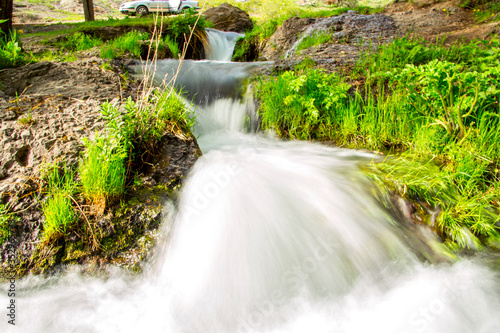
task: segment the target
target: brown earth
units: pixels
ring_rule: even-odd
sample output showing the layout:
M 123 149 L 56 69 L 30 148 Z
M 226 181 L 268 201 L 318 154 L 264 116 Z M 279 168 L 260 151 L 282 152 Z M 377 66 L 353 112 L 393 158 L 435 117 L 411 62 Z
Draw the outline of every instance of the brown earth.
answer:
M 134 99 L 138 96 L 139 83 L 126 77 L 125 70 L 128 65 L 136 62 L 129 60 L 115 60 L 108 64 L 100 58 L 88 58 L 73 62 L 41 62 L 17 68 L 0 70 L 0 186 L 0 204 L 4 204 L 20 219 L 11 225 L 11 238 L 0 246 L 0 280 L 6 276 L 8 265 L 6 250 L 12 243 L 16 251 L 14 261 L 16 274 L 23 275 L 29 272 L 35 273 L 52 271 L 60 264 L 87 264 L 94 268 L 104 268 L 110 263 L 137 269 L 154 244 L 158 226 L 166 213 L 163 209 L 173 190 L 187 174 L 200 153 L 195 139 L 191 137 L 179 137 L 171 133 L 166 133 L 157 147 L 158 152 L 141 171 L 138 178 L 142 184 L 135 186 L 114 206 L 109 207 L 103 216 L 96 215 L 83 199 L 78 199 L 80 220 L 65 237 L 48 246 L 43 246 L 43 217 L 41 207 L 46 198 L 45 183 L 42 178 L 43 171 L 54 162 L 76 169 L 84 148 L 82 138 L 91 138 L 104 129 L 104 123 L 100 111 L 100 105 L 108 100 L 116 104 L 130 96 Z M 88 219 L 93 226 L 93 230 L 100 233 L 101 245 L 96 248 L 92 243 L 92 238 L 86 225 Z
M 13 11 L 13 25 L 32 23 L 41 24 L 39 23 L 61 22 L 59 21 L 70 22 L 83 21 L 84 17 L 83 12 L 83 6 L 80 0 L 51 0 L 35 3 L 25 0 L 15 0 Z M 96 19 L 105 19 L 109 17 L 118 17 L 122 16 L 118 10 L 121 3 L 126 2 L 121 0 L 94 0 L 94 9 Z
M 469 9 L 460 8 L 458 0 L 447 1 L 431 0 L 418 0 L 411 2 L 399 2 L 393 3 L 387 6 L 384 14 L 393 18 L 398 26 L 398 36 L 408 35 L 421 37 L 428 41 L 434 41 L 438 38 L 444 38 L 446 42 L 452 42 L 462 39 L 466 41 L 476 38 L 481 39 L 486 39 L 500 32 L 500 22 L 477 24 L 474 19 L 473 11 Z

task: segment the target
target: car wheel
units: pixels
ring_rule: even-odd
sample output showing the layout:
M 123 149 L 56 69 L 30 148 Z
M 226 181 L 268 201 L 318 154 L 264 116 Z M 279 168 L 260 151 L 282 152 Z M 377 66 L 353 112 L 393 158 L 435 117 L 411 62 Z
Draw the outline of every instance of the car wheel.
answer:
M 148 15 L 149 11 L 148 11 L 147 7 L 146 7 L 142 5 L 138 7 L 137 6 L 136 12 L 138 16 L 144 16 Z

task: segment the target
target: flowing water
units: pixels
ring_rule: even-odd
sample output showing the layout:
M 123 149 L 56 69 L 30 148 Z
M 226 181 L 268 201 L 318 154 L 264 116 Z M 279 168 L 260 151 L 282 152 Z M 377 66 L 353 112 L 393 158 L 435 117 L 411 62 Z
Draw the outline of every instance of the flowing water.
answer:
M 492 333 L 500 330 L 500 285 L 497 272 L 490 269 L 479 258 L 463 259 L 453 263 L 430 264 L 421 261 L 415 236 L 404 225 L 390 217 L 370 195 L 370 184 L 359 168 L 373 158 L 371 154 L 300 142 L 282 142 L 267 134 L 256 133 L 253 101 L 240 86 L 256 67 L 267 64 L 236 64 L 206 61 L 185 62 L 177 83 L 185 87 L 198 103 L 196 135 L 204 155 L 198 160 L 185 183 L 177 205 L 162 226 L 162 233 L 153 257 L 139 276 L 132 276 L 118 269 L 105 279 L 93 278 L 80 274 L 77 270 L 47 278 L 29 277 L 17 282 L 17 326 L 8 326 L 5 317 L 0 322 L 0 332 L 183 332 L 409 332 Z M 167 59 L 157 64 L 156 79 L 161 82 L 178 64 Z M 0 296 L 0 304 L 8 305 L 5 289 Z

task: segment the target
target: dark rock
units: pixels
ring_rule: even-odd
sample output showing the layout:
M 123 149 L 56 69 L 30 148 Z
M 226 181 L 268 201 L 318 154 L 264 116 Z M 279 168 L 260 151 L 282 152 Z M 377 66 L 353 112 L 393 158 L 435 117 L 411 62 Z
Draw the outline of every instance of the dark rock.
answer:
M 294 44 L 298 39 L 298 35 L 317 20 L 313 18 L 305 18 L 293 17 L 286 20 L 276 31 L 271 37 L 267 43 L 260 57 L 263 60 L 279 60 Z
M 178 182 L 185 176 L 186 176 L 189 170 L 201 153 L 195 139 L 191 137 L 187 138 L 180 138 L 170 133 L 168 133 L 162 137 L 160 145 L 160 157 L 156 164 L 151 169 L 148 173 L 154 180 L 156 183 L 163 184 L 171 184 L 174 182 Z
M 248 14 L 244 11 L 238 8 L 227 3 L 223 3 L 217 7 L 211 8 L 202 13 L 203 16 L 214 24 L 213 28 L 219 30 L 226 31 L 230 31 L 242 33 L 253 29 L 253 23 Z

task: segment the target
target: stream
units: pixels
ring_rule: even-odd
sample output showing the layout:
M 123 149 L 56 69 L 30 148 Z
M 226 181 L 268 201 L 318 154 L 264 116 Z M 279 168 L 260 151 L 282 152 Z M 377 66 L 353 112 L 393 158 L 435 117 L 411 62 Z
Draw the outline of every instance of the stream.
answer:
M 386 212 L 372 196 L 370 182 L 360 169 L 374 158 L 370 153 L 324 146 L 306 142 L 284 142 L 267 133 L 257 132 L 258 122 L 251 93 L 244 88 L 247 77 L 267 63 L 231 63 L 227 61 L 206 60 L 202 61 L 185 61 L 176 81 L 196 103 L 197 122 L 195 131 L 203 156 L 198 160 L 185 181 L 178 202 L 162 225 L 162 232 L 154 253 L 140 275 L 132 275 L 117 268 L 106 279 L 80 274 L 78 268 L 52 277 L 27 277 L 17 282 L 17 311 L 16 326 L 6 324 L 7 286 L 1 287 L 0 302 L 3 309 L 0 332 L 54 333 L 77 332 L 167 332 L 171 333 L 224 332 L 374 332 L 403 333 L 408 332 L 495 333 L 500 331 L 500 277 L 479 254 L 453 262 L 437 261 L 432 264 L 421 259 L 425 249 L 414 232 Z M 155 81 L 162 82 L 178 68 L 177 60 L 161 60 L 155 66 Z M 225 44 L 219 40 L 218 47 L 232 47 L 232 42 Z M 219 50 L 227 58 L 229 50 Z

